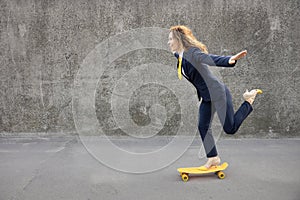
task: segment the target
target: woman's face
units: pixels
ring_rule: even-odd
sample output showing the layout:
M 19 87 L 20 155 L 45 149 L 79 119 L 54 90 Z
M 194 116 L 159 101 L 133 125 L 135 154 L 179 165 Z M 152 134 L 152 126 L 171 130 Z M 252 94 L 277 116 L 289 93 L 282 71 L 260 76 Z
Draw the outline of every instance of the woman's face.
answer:
M 180 45 L 178 41 L 178 40 L 173 37 L 173 33 L 171 32 L 169 33 L 168 44 L 172 52 L 179 52 L 180 48 L 179 50 Z

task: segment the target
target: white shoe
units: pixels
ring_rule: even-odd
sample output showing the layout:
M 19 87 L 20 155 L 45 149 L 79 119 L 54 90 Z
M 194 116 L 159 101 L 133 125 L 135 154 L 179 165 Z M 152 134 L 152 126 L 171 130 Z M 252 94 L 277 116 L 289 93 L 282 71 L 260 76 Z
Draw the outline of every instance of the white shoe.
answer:
M 258 89 L 254 89 L 249 92 L 247 89 L 246 91 L 243 95 L 244 100 L 248 102 L 252 105 L 254 101 L 257 94 L 262 94 L 262 90 Z
M 218 156 L 214 157 L 208 158 L 208 160 L 205 165 L 199 167 L 199 169 L 204 171 L 209 169 L 210 168 L 214 166 L 218 166 L 221 162 L 220 158 L 221 157 Z

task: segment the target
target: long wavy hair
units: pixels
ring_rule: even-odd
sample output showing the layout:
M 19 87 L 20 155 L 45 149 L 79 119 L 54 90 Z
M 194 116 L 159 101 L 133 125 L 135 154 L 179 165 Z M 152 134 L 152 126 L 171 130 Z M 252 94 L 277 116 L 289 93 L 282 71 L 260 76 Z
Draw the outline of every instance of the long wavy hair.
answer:
M 205 45 L 196 39 L 192 32 L 188 27 L 181 25 L 175 25 L 177 26 L 173 26 L 170 28 L 170 32 L 172 32 L 173 37 L 178 40 L 182 48 L 183 47 L 184 49 L 188 49 L 191 47 L 198 47 L 202 52 L 207 53 L 208 53 L 208 51 L 206 45 Z

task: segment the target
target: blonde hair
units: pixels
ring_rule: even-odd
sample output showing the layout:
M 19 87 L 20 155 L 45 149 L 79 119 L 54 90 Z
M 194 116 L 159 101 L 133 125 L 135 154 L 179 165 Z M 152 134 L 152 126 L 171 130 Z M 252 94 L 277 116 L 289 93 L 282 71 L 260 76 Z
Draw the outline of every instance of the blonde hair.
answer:
M 206 45 L 205 45 L 196 39 L 192 32 L 188 27 L 181 25 L 176 25 L 178 26 L 173 26 L 170 28 L 170 32 L 172 32 L 174 38 L 178 40 L 182 48 L 187 49 L 191 47 L 197 47 L 202 51 L 205 53 L 209 53 L 208 52 Z

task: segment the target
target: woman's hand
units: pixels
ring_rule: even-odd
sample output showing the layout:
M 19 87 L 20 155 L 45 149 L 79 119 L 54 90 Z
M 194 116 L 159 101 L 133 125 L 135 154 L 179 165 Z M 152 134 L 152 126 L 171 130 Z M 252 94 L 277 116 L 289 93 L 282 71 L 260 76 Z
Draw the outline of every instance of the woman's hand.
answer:
M 228 63 L 231 64 L 233 64 L 238 60 L 244 57 L 245 55 L 246 57 L 247 51 L 248 50 L 243 50 L 245 51 L 242 51 L 238 53 L 230 58 Z

